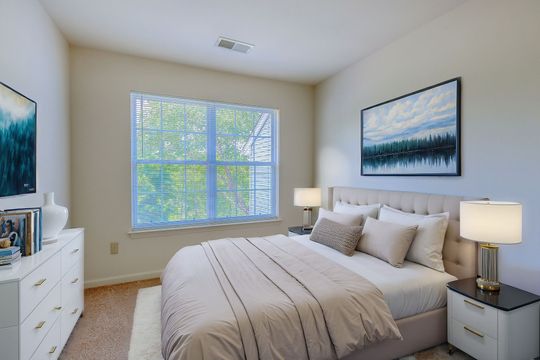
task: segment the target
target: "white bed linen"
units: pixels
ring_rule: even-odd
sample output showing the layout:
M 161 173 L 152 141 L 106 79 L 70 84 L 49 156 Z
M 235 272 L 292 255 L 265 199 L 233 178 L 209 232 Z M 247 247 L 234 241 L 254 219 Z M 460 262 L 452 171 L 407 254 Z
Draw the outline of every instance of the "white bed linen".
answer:
M 411 316 L 446 306 L 446 283 L 458 279 L 447 273 L 437 271 L 416 263 L 405 261 L 403 267 L 399 268 L 394 267 L 387 263 L 374 257 L 358 251 L 350 258 L 333 249 L 310 240 L 308 235 L 290 237 L 294 240 L 369 280 L 381 290 L 395 320 Z

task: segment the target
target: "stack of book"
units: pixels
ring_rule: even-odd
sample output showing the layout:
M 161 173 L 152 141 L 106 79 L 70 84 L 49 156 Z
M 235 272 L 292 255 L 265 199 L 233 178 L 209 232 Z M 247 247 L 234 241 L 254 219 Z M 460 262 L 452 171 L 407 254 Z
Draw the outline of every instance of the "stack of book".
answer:
M 27 209 L 13 209 L 0 211 L 0 240 L 10 239 L 10 246 L 19 247 L 21 256 L 29 256 L 39 252 L 42 248 L 42 217 L 41 208 L 29 208 Z
M 8 248 L 4 248 L 0 249 L 0 268 L 9 268 L 15 263 L 20 260 L 21 256 L 20 248 L 17 246 L 12 246 Z

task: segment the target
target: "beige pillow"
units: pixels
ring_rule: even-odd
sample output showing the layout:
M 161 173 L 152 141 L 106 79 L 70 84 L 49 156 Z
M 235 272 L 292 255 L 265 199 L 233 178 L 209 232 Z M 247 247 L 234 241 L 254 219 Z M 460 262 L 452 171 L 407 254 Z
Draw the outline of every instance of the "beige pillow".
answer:
M 354 226 L 358 226 L 362 225 L 363 221 L 363 215 L 355 214 L 342 214 L 334 212 L 320 208 L 318 218 L 315 226 L 322 218 L 326 218 L 332 221 L 339 223 L 343 225 Z
M 346 214 L 361 215 L 365 218 L 370 217 L 377 219 L 379 214 L 379 210 L 382 204 L 359 205 L 355 205 L 347 203 L 341 202 L 337 202 L 334 207 L 334 212 L 339 213 Z
M 416 232 L 417 226 L 405 226 L 393 223 L 386 222 L 374 219 L 369 217 L 365 222 L 361 238 L 357 246 L 357 250 L 361 251 L 376 257 L 385 261 L 396 267 L 402 267 L 406 255 L 412 242 Z
M 406 259 L 423 265 L 442 272 L 444 268 L 442 253 L 446 231 L 448 226 L 449 218 L 449 212 L 429 215 L 423 215 L 407 213 L 387 206 L 384 206 L 380 211 L 379 219 L 381 220 L 408 226 L 417 225 L 418 227 L 415 237 L 407 255 Z
M 322 244 L 332 248 L 348 256 L 352 256 L 362 233 L 362 226 L 347 226 L 330 220 L 326 218 L 322 218 L 314 227 L 310 237 L 311 240 Z

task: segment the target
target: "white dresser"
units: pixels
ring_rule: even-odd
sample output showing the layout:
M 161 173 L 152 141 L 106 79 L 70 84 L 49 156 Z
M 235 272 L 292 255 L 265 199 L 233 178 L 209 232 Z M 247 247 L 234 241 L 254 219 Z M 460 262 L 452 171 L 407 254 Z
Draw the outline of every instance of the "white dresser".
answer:
M 32 256 L 24 257 L 10 269 L 0 269 L 0 359 L 5 360 L 26 360 L 57 359 L 84 309 L 84 229 L 68 229 L 61 232 L 58 243 L 44 246 L 42 251 Z
M 448 326 L 448 342 L 468 354 L 479 360 L 526 360 L 535 359 L 539 354 L 540 330 L 540 297 L 522 290 L 502 284 L 500 292 L 490 292 L 477 289 L 475 278 L 454 281 L 449 283 L 447 292 Z

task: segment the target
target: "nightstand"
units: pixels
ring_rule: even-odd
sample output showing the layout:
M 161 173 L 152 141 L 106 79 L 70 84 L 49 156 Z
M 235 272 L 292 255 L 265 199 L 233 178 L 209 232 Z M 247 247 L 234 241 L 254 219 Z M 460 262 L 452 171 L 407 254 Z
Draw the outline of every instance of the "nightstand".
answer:
M 289 227 L 288 230 L 288 236 L 295 236 L 302 235 L 311 234 L 312 229 L 303 230 L 302 227 L 303 226 L 295 226 L 293 227 Z
M 448 341 L 450 345 L 454 346 L 480 360 L 510 360 L 533 359 L 539 356 L 540 327 L 540 296 L 507 285 L 501 284 L 500 292 L 491 292 L 478 289 L 476 285 L 476 278 L 468 278 L 447 283 L 448 335 Z

